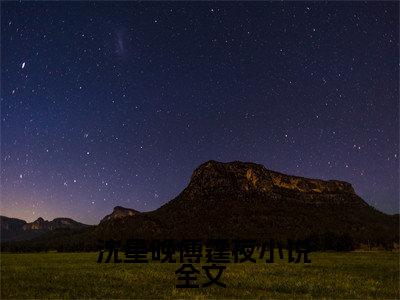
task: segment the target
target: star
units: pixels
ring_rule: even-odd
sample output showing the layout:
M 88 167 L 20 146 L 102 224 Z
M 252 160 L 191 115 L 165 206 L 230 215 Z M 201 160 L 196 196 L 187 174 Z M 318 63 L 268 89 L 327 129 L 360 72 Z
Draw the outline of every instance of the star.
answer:
M 214 2 L 205 2 L 201 8 L 182 2 L 182 5 L 126 2 L 110 2 L 105 10 L 92 3 L 71 3 L 70 8 L 43 3 L 39 11 L 34 2 L 5 1 L 1 8 L 6 18 L 2 32 L 2 48 L 5 55 L 2 61 L 1 135 L 2 145 L 2 212 L 28 219 L 32 217 L 32 205 L 37 197 L 47 201 L 35 209 L 36 215 L 43 215 L 46 210 L 49 217 L 65 215 L 95 225 L 113 206 L 135 205 L 137 211 L 160 207 L 182 191 L 197 166 L 208 160 L 256 162 L 278 172 L 316 178 L 335 179 L 350 182 L 366 202 L 388 213 L 398 212 L 399 155 L 398 70 L 398 4 L 389 2 L 377 7 L 374 3 L 303 4 L 255 3 L 245 9 L 240 4 L 227 7 Z M 68 20 L 68 10 L 74 10 L 74 23 Z

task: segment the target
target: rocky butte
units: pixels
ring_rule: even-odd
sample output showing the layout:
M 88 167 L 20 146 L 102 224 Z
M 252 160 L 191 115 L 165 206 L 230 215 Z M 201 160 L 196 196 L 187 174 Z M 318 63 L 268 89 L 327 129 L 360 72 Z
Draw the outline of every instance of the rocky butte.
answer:
M 287 175 L 266 169 L 263 165 L 238 161 L 227 163 L 209 161 L 199 166 L 194 172 L 187 187 L 175 198 L 154 211 L 143 213 L 136 212 L 126 217 L 102 222 L 96 228 L 97 235 L 104 237 L 125 238 L 131 236 L 147 238 L 164 238 L 168 237 L 176 239 L 187 238 L 252 238 L 256 239 L 277 238 L 281 239 L 292 238 L 306 238 L 324 235 L 341 236 L 345 235 L 359 243 L 392 243 L 398 240 L 398 219 L 380 212 L 369 205 L 356 194 L 350 183 L 334 180 L 327 181 Z

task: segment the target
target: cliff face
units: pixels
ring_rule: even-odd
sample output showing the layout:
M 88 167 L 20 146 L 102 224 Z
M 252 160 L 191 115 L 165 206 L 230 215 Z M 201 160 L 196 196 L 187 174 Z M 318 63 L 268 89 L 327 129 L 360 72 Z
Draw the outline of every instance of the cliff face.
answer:
M 47 229 L 48 225 L 49 222 L 44 220 L 43 218 L 39 217 L 38 219 L 33 222 L 25 224 L 23 227 L 23 230 L 27 231 L 30 230 L 42 230 Z
M 355 194 L 354 190 L 350 184 L 346 182 L 334 180 L 328 181 L 319 180 L 287 175 L 268 170 L 263 166 L 258 164 L 238 162 L 224 163 L 214 161 L 210 161 L 203 164 L 196 169 L 193 174 L 188 188 L 196 190 L 215 192 L 217 190 L 229 190 L 236 189 L 244 192 L 252 190 L 263 192 L 273 192 L 279 189 L 284 189 L 304 193 L 312 193 L 327 194 L 342 193 Z
M 304 238 L 311 235 L 325 234 L 331 232 L 338 234 L 347 234 L 359 242 L 370 240 L 388 240 L 398 238 L 398 222 L 389 216 L 377 211 L 356 195 L 350 183 L 335 180 L 327 181 L 291 176 L 272 171 L 259 164 L 239 162 L 226 163 L 210 161 L 199 166 L 194 172 L 188 185 L 178 196 L 155 211 L 133 215 L 113 221 L 112 226 L 107 226 L 108 237 L 118 234 L 119 238 L 132 236 L 150 238 L 210 238 L 214 237 L 231 238 L 253 238 L 257 239 L 274 238 Z M 102 232 L 102 228 L 106 228 L 106 222 L 100 225 L 96 232 Z

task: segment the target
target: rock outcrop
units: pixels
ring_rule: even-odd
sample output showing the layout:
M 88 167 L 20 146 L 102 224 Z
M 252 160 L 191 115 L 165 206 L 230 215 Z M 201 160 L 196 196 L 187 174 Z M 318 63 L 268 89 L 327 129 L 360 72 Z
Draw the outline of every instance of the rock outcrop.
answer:
M 111 214 L 105 216 L 100 222 L 101 223 L 112 220 L 114 220 L 130 216 L 135 216 L 141 213 L 133 209 L 125 208 L 121 206 L 116 206 Z

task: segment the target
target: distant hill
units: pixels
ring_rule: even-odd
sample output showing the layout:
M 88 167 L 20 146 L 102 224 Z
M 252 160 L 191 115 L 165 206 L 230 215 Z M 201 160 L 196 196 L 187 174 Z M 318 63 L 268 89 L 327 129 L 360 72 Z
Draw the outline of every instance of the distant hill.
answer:
M 23 230 L 23 226 L 27 224 L 27 222 L 23 220 L 15 218 L 11 218 L 4 216 L 0 216 L 0 233 L 1 241 L 5 241 L 14 240 L 17 236 L 21 236 L 24 232 Z
M 269 170 L 260 164 L 240 162 L 225 163 L 214 161 L 207 161 L 195 170 L 187 187 L 175 198 L 156 210 L 149 212 L 142 212 L 117 206 L 111 214 L 104 217 L 98 225 L 76 232 L 68 231 L 68 238 L 63 238 L 55 231 L 33 240 L 48 245 L 57 241 L 58 248 L 69 249 L 72 239 L 76 245 L 84 245 L 85 249 L 91 248 L 97 239 L 107 239 L 111 238 L 122 240 L 129 238 L 162 239 L 171 238 L 177 240 L 188 238 L 204 239 L 213 238 L 225 238 L 230 239 L 241 238 L 263 240 L 270 238 L 285 240 L 289 238 L 296 239 L 310 239 L 316 248 L 342 250 L 349 249 L 361 244 L 380 245 L 389 248 L 394 247 L 399 238 L 399 217 L 387 215 L 373 208 L 357 195 L 350 183 L 334 180 L 326 181 L 287 175 Z
M 83 224 L 68 218 L 57 218 L 51 221 L 47 221 L 40 217 L 36 220 L 34 222 L 28 223 L 26 221 L 14 218 L 9 218 L 4 216 L 0 216 L 1 241 L 12 241 L 29 240 L 38 237 L 43 234 L 53 230 L 62 228 L 71 229 L 82 229 L 87 227 L 90 225 Z

